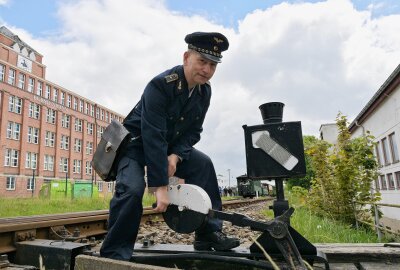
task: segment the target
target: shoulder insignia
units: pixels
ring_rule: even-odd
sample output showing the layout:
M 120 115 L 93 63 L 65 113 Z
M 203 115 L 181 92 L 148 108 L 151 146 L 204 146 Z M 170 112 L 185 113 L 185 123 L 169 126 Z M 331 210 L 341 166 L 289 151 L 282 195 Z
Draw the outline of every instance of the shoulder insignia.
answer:
M 177 73 L 175 73 L 165 76 L 165 79 L 167 83 L 169 83 L 177 80 L 179 77 Z

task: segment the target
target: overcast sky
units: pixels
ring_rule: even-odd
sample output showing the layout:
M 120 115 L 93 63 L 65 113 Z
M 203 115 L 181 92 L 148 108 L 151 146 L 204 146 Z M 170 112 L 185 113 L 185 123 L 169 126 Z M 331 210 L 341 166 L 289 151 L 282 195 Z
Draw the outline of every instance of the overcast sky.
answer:
M 262 124 L 262 118 L 257 106 L 267 102 L 278 101 L 285 103 L 283 121 L 302 121 L 303 135 L 318 135 L 321 124 L 334 122 L 339 110 L 352 121 L 400 62 L 400 4 L 398 0 L 383 1 L 339 0 L 317 1 L 246 1 L 110 0 L 53 1 L 49 0 L 0 0 L 0 24 L 6 26 L 15 34 L 44 56 L 43 63 L 47 66 L 46 77 L 50 81 L 90 99 L 121 114 L 127 114 L 140 97 L 144 87 L 151 78 L 163 71 L 182 62 L 182 56 L 186 46 L 184 39 L 186 34 L 196 31 L 219 31 L 226 35 L 231 43 L 212 81 L 213 95 L 209 112 L 206 119 L 201 141 L 196 147 L 208 154 L 214 161 L 217 172 L 226 180 L 230 168 L 231 184 L 236 176 L 246 173 L 244 138 L 242 125 Z

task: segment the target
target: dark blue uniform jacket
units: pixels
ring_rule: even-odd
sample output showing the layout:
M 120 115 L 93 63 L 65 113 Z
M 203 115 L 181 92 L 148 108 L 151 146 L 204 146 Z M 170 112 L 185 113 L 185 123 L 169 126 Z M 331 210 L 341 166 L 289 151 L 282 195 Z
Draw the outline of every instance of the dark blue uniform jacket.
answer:
M 149 82 L 144 91 L 140 101 L 126 118 L 123 125 L 128 129 L 133 137 L 139 138 L 129 142 L 124 150 L 125 155 L 138 161 L 147 166 L 147 175 L 148 185 L 151 187 L 163 186 L 168 184 L 168 155 L 172 153 L 176 154 L 184 160 L 189 158 L 191 149 L 200 139 L 200 134 L 203 130 L 202 126 L 210 103 L 211 93 L 211 88 L 209 84 L 199 85 L 196 86 L 190 98 L 188 86 L 184 75 L 183 66 L 177 66 L 158 75 Z

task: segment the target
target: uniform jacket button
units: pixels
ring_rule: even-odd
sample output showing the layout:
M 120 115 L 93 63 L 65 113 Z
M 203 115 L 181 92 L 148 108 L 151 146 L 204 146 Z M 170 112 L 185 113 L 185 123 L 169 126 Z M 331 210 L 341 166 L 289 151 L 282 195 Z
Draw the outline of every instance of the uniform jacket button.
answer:
M 176 134 L 179 135 L 180 133 L 181 132 L 177 131 Z
M 180 120 L 183 121 L 184 119 L 184 117 L 181 117 Z

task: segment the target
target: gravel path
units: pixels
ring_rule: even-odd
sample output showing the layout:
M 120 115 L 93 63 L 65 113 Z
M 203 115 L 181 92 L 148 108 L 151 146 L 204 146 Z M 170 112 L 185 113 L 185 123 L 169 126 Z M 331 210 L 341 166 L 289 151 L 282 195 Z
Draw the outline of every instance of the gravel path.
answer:
M 194 233 L 188 234 L 183 234 L 177 233 L 170 229 L 164 222 L 156 221 L 148 221 L 147 224 L 141 225 L 136 242 L 143 243 L 144 238 L 145 239 L 153 240 L 155 244 L 192 244 L 194 240 Z M 249 247 L 252 243 L 251 237 L 256 238 L 261 233 L 259 232 L 252 231 L 247 227 L 245 228 L 234 226 L 229 222 L 224 221 L 223 230 L 227 235 L 234 236 L 239 238 L 243 247 Z M 268 205 L 271 204 L 271 201 L 263 201 L 247 206 L 224 210 L 224 211 L 232 213 L 233 211 L 236 213 L 246 215 L 255 220 L 260 221 L 267 221 L 266 217 L 260 213 L 264 209 L 268 209 Z

